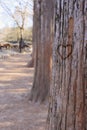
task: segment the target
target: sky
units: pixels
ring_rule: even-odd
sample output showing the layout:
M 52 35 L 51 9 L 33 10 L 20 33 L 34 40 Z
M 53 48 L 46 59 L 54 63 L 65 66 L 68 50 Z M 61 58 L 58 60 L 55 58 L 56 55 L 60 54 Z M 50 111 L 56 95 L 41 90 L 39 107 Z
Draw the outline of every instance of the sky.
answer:
M 12 17 L 7 13 L 6 9 L 3 9 L 1 5 L 1 2 L 0 4 L 0 29 L 7 27 L 14 27 L 15 25 L 15 23 Z M 27 0 L 0 0 L 0 1 L 5 3 L 5 5 L 9 8 L 12 13 L 14 13 L 15 6 L 19 5 L 18 4 L 17 1 L 25 1 L 26 3 Z M 29 12 L 32 13 L 33 11 L 33 5 L 32 0 L 28 0 L 29 2 L 29 6 L 28 9 L 29 7 Z M 32 16 L 29 16 L 29 18 L 27 22 L 28 23 L 27 26 L 30 27 L 31 27 L 33 23 L 32 20 L 33 19 Z

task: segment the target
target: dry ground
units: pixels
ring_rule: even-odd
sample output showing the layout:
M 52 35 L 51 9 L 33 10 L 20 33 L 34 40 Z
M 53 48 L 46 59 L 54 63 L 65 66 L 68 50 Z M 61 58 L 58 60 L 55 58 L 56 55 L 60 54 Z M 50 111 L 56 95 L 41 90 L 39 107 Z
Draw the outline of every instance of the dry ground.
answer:
M 7 57 L 3 59 L 0 59 L 0 130 L 44 130 L 45 128 L 45 122 L 47 114 L 47 106 L 43 104 L 44 105 L 40 105 L 37 103 L 31 103 L 28 99 L 29 93 L 32 85 L 33 75 L 33 68 L 27 68 L 26 65 L 29 58 L 29 54 L 18 54 L 16 55 Z

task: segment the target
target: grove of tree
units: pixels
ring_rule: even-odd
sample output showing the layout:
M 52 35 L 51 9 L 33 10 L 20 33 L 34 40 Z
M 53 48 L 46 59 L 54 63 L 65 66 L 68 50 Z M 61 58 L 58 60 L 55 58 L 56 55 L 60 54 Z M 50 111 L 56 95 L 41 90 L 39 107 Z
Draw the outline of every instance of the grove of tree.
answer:
M 15 27 L 10 27 L 12 28 L 6 28 L 1 31 L 3 31 L 4 39 L 3 37 L 4 42 L 16 43 L 19 42 L 20 37 L 19 34 L 19 28 Z M 31 44 L 32 40 L 32 28 L 26 28 L 25 30 L 24 28 L 24 33 L 23 37 L 26 42 L 30 42 Z
M 29 99 L 32 101 L 42 103 L 49 100 L 48 114 L 47 119 L 46 126 L 46 130 L 87 130 L 87 0 L 34 0 L 34 4 L 33 27 L 33 36 L 30 34 L 32 36 L 33 46 L 32 59 L 29 64 L 30 67 L 34 65 L 34 77 Z M 1 5 L 8 13 L 14 20 L 16 24 L 16 28 L 12 29 L 10 33 L 12 35 L 7 34 L 6 40 L 10 42 L 10 40 L 14 40 L 18 38 L 24 39 L 25 36 L 28 41 L 29 39 L 29 30 L 24 30 L 25 26 L 26 17 L 29 15 L 27 11 L 29 5 L 28 4 L 29 1 L 26 2 L 18 0 L 19 6 L 17 5 L 13 14 L 4 2 L 0 2 Z M 18 28 L 21 36 L 16 37 L 18 34 Z M 22 6 L 23 3 L 26 6 Z M 21 52 L 21 46 L 20 49 Z M 13 30 L 13 35 L 12 33 Z

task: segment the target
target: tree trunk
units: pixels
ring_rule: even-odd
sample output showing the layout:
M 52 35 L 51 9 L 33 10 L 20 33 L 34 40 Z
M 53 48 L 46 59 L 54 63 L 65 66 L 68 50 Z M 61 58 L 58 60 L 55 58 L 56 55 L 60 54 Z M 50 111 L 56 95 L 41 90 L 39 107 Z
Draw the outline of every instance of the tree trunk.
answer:
M 72 1 L 66 0 L 56 0 L 55 5 L 55 38 L 53 46 L 53 62 L 52 79 L 52 83 L 50 91 L 49 109 L 48 114 L 47 124 L 48 130 L 87 130 L 87 48 L 87 17 L 86 13 L 87 7 L 86 8 L 87 2 L 86 0 L 70 0 Z
M 30 61 L 29 61 L 27 66 L 30 67 L 34 67 L 34 60 L 35 62 L 34 58 L 35 60 L 36 48 L 35 50 L 36 38 L 37 38 L 36 35 L 36 30 L 38 29 L 36 24 L 37 20 L 36 21 L 37 17 L 37 12 L 36 14 L 37 5 L 35 1 L 34 0 L 34 4 L 33 11 L 34 12 L 33 19 L 33 28 L 32 35 L 33 33 L 32 40 L 32 49 L 33 49 L 32 53 L 32 57 Z
M 35 25 L 34 32 L 34 57 L 35 70 L 33 86 L 31 92 L 31 94 L 30 99 L 36 101 L 41 101 L 39 102 L 45 101 L 48 96 L 50 84 L 51 69 L 51 65 L 52 49 L 53 32 L 53 1 L 54 0 L 48 0 L 50 1 L 44 0 L 36 0 L 35 2 L 34 0 L 35 7 L 34 14 L 34 27 Z
M 23 46 L 22 48 L 23 45 L 22 45 L 24 41 L 23 38 L 23 33 L 24 29 L 20 27 L 20 34 L 19 47 L 19 51 L 21 54 Z

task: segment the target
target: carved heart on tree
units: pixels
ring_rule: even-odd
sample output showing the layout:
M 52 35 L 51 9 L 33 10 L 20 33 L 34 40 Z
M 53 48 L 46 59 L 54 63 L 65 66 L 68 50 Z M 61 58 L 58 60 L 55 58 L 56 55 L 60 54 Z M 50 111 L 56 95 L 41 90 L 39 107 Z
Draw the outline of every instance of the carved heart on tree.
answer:
M 73 48 L 71 44 L 65 44 L 67 45 L 61 44 L 59 44 L 57 48 L 58 53 L 63 60 L 67 59 L 72 53 Z M 64 49 L 68 49 L 68 51 L 69 49 L 68 54 L 64 54 L 61 52 L 61 48 L 63 50 Z

